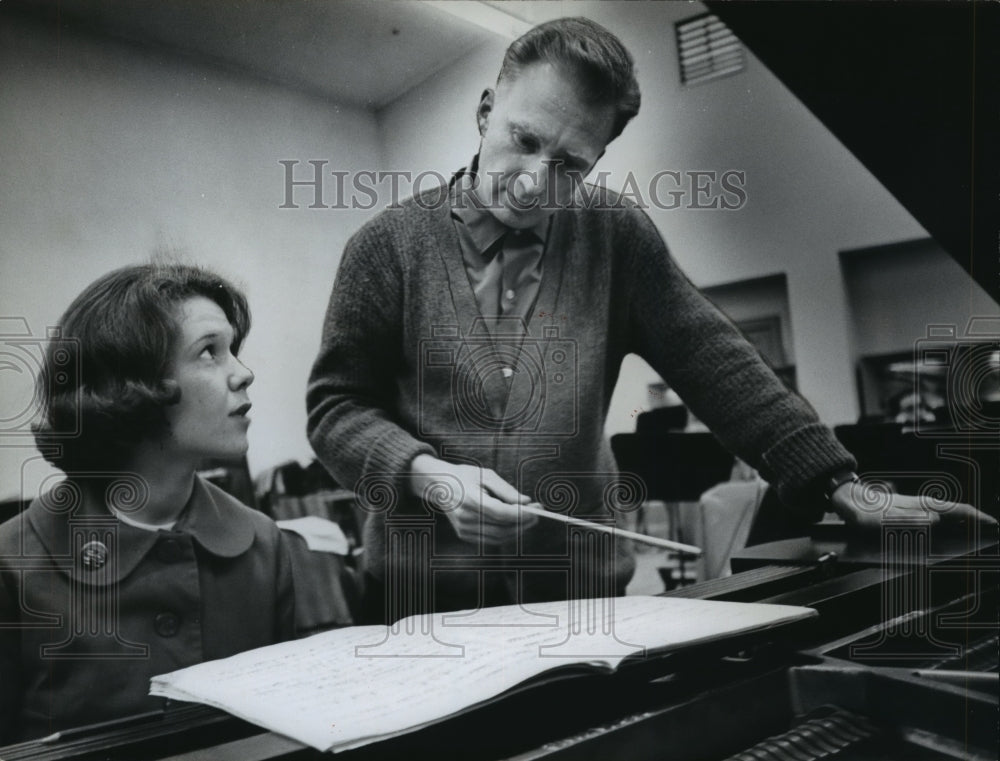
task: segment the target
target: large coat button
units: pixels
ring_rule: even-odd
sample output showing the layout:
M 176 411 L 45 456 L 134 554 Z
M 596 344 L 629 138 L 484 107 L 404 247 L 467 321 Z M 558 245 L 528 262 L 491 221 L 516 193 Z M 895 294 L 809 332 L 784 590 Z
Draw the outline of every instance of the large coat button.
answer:
M 88 570 L 98 570 L 106 564 L 109 552 L 107 546 L 103 543 L 96 540 L 85 543 L 81 549 L 81 559 L 83 567 Z
M 156 631 L 160 636 L 167 637 L 175 636 L 179 630 L 180 626 L 180 619 L 176 614 L 167 612 L 158 614 L 155 619 L 154 626 Z

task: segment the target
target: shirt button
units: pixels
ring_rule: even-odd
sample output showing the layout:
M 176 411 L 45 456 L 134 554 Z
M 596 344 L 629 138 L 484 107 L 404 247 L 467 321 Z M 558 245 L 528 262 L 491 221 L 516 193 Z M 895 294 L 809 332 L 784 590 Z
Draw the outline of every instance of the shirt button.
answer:
M 157 633 L 163 637 L 171 637 L 176 635 L 180 627 L 180 619 L 175 613 L 161 613 L 156 616 L 154 623 L 154 627 Z
M 504 295 L 507 300 L 513 300 L 515 297 L 515 291 L 511 289 L 508 289 L 505 293 Z
M 180 559 L 181 553 L 180 545 L 176 539 L 164 539 L 158 543 L 156 549 L 157 557 L 164 563 L 172 563 L 176 562 Z

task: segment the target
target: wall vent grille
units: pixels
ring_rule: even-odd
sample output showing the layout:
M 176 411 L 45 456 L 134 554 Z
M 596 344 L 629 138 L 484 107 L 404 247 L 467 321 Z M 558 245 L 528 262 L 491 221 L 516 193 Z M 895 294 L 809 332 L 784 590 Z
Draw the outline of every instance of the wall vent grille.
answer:
M 731 30 L 714 14 L 708 13 L 675 23 L 675 28 L 678 50 L 681 84 L 693 85 L 742 71 L 745 67 L 745 55 L 743 45 Z

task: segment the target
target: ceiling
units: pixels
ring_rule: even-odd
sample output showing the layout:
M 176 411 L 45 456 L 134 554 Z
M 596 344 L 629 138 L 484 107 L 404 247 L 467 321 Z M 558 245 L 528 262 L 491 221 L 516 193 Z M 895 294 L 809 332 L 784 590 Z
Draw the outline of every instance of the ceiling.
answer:
M 76 27 L 210 61 L 342 103 L 373 109 L 381 108 L 424 79 L 488 41 L 512 37 L 528 26 L 503 9 L 477 2 L 426 2 L 414 0 L 158 0 L 149 3 L 132 0 L 8 0 L 3 6 L 42 16 L 48 23 Z
M 985 59 L 996 51 L 987 41 L 997 27 L 1000 4 L 959 4 L 956 14 L 954 4 L 731 2 L 708 2 L 752 49 L 907 207 L 910 211 L 990 292 L 996 292 L 1000 270 L 996 265 L 996 173 L 974 172 L 975 167 L 995 166 L 997 144 L 987 139 L 986 120 L 995 119 L 995 98 L 984 100 L 987 77 L 972 74 L 996 69 Z M 71 26 L 214 63 L 338 102 L 376 111 L 481 45 L 512 39 L 534 24 L 565 12 L 565 4 L 465 0 L 15 0 L 0 0 L 0 12 L 29 13 L 60 29 Z M 907 34 L 897 33 L 904 20 Z

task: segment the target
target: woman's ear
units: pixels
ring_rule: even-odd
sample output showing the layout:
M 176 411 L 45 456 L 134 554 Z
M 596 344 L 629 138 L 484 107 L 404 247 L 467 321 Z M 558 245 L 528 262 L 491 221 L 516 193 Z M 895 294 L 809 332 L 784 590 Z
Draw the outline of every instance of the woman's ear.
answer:
M 164 396 L 164 401 L 166 405 L 174 405 L 180 402 L 181 396 L 181 391 L 180 386 L 175 379 L 165 378 L 159 383 Z
M 476 112 L 478 130 L 481 137 L 485 135 L 488 125 L 488 121 L 489 115 L 492 110 L 494 98 L 494 90 L 488 87 L 483 93 Z

